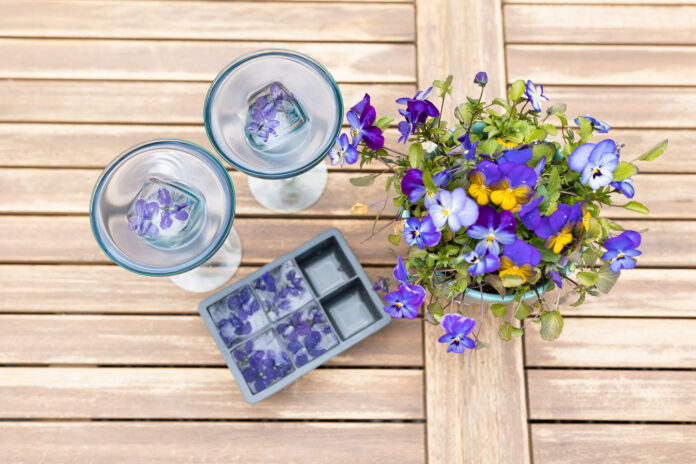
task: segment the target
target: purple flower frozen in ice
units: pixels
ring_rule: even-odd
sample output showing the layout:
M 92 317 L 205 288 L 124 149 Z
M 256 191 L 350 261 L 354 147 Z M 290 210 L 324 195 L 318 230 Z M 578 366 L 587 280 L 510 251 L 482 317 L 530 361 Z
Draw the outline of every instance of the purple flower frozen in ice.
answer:
M 154 238 L 159 235 L 159 229 L 152 221 L 159 208 L 158 202 L 146 202 L 144 199 L 140 198 L 136 200 L 134 207 L 135 215 L 136 216 L 129 219 L 129 229 L 132 231 L 136 231 L 140 237 L 147 237 Z

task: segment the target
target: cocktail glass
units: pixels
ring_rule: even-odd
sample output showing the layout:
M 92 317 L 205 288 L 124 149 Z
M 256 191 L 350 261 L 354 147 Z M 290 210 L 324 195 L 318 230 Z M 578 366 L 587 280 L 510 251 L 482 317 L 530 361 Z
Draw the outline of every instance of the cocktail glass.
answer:
M 241 261 L 241 243 L 238 234 L 232 226 L 235 208 L 235 193 L 230 177 L 221 162 L 207 150 L 187 141 L 162 139 L 145 142 L 131 148 L 121 154 L 104 169 L 93 190 L 90 206 L 90 220 L 93 233 L 104 253 L 117 264 L 133 272 L 150 276 L 170 276 L 175 284 L 188 291 L 201 292 L 212 290 L 224 284 L 234 275 Z
M 222 157 L 237 169 L 249 175 L 249 188 L 254 198 L 262 205 L 274 211 L 288 213 L 299 211 L 312 205 L 320 198 L 326 186 L 328 176 L 324 158 L 333 146 L 341 128 L 343 109 L 342 96 L 335 81 L 325 68 L 312 58 L 290 50 L 260 50 L 239 58 L 226 67 L 215 79 L 207 94 L 204 113 L 206 131 L 213 146 Z

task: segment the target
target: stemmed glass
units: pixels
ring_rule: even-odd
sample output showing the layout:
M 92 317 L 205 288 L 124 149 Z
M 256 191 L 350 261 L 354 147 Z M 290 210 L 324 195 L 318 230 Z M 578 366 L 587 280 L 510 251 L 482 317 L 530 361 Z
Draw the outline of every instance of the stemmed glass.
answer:
M 209 291 L 222 285 L 234 275 L 241 261 L 241 243 L 238 235 L 232 226 L 235 207 L 235 194 L 229 175 L 220 161 L 205 149 L 187 141 L 172 139 L 161 139 L 142 143 L 127 150 L 111 162 L 100 175 L 92 194 L 90 206 L 90 222 L 94 236 L 105 254 L 117 264 L 133 272 L 150 276 L 171 276 L 175 284 L 188 291 L 199 292 Z
M 213 146 L 222 157 L 237 169 L 249 175 L 249 188 L 254 198 L 265 207 L 274 211 L 288 213 L 305 209 L 317 201 L 325 189 L 328 176 L 324 159 L 334 144 L 342 125 L 343 104 L 341 94 L 335 81 L 325 68 L 312 58 L 290 50 L 260 50 L 239 58 L 226 67 L 215 79 L 207 94 L 204 113 L 206 131 Z

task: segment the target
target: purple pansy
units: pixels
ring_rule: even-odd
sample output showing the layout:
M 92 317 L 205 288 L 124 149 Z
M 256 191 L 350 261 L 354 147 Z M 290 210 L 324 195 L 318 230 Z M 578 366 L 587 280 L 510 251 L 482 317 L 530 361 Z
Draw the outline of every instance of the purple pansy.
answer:
M 638 232 L 631 230 L 626 230 L 616 237 L 608 238 L 603 245 L 607 250 L 602 256 L 602 260 L 610 262 L 610 268 L 613 273 L 618 273 L 622 269 L 631 269 L 636 266 L 636 262 L 634 258 L 642 254 L 637 248 L 641 243 L 641 236 Z
M 476 74 L 474 79 L 474 83 L 482 88 L 486 86 L 488 81 L 488 77 L 486 72 L 482 71 Z
M 352 145 L 356 147 L 363 139 L 368 148 L 374 150 L 380 150 L 384 144 L 384 138 L 381 129 L 375 126 L 376 112 L 375 108 L 368 104 L 366 104 L 359 115 L 353 110 L 347 112 L 346 117 L 351 127 L 350 131 L 352 139 Z
M 467 235 L 475 239 L 479 240 L 474 250 L 479 256 L 484 254 L 487 251 L 496 256 L 500 254 L 500 245 L 505 245 L 513 243 L 517 239 L 516 232 L 516 221 L 513 213 L 508 211 L 504 211 L 497 213 L 495 209 L 487 205 L 479 206 L 479 213 L 476 223 L 467 229 Z
M 440 192 L 436 203 L 430 206 L 429 212 L 434 224 L 438 229 L 448 225 L 451 231 L 455 233 L 462 227 L 467 227 L 473 224 L 478 219 L 478 207 L 475 201 L 468 197 L 463 188 L 457 188 L 451 192 L 444 190 Z
M 410 113 L 402 109 L 398 111 L 405 117 L 405 120 L 399 122 L 397 128 L 401 135 L 396 142 L 406 144 L 410 135 L 415 132 L 415 126 L 411 118 L 411 113 Z
M 401 318 L 412 319 L 416 318 L 420 307 L 423 303 L 425 299 L 425 292 L 421 286 L 409 286 L 401 284 L 397 290 L 388 294 L 384 297 L 386 304 L 383 309 L 394 318 L 400 319 Z
M 497 164 L 500 165 L 507 163 L 525 164 L 533 158 L 533 153 L 531 148 L 525 147 L 521 147 L 504 151 L 501 156 L 497 160 Z
M 410 120 L 416 126 L 421 125 L 426 122 L 427 117 L 435 117 L 439 116 L 439 112 L 436 106 L 431 102 L 427 98 L 433 88 L 431 87 L 424 91 L 418 91 L 416 95 L 412 98 L 400 98 L 396 100 L 396 104 L 406 104 L 406 111 L 410 116 Z M 404 114 L 403 110 L 399 111 L 403 116 Z
M 594 130 L 599 133 L 608 133 L 610 129 L 610 125 L 591 116 L 587 115 L 583 115 L 582 117 L 590 122 Z M 580 126 L 579 118 L 575 118 L 574 121 L 576 125 Z
M 562 288 L 562 278 L 566 273 L 565 265 L 566 266 L 568 262 L 568 258 L 569 257 L 565 256 L 561 258 L 556 264 L 556 268 L 552 268 L 549 272 L 549 274 L 554 283 L 560 288 Z
M 401 184 L 401 189 L 403 193 L 408 195 L 411 203 L 417 202 L 425 195 L 424 203 L 427 209 L 437 201 L 438 196 L 441 187 L 445 187 L 451 179 L 451 175 L 446 171 L 440 172 L 431 177 L 436 190 L 427 189 L 424 184 L 422 171 L 415 169 L 408 169 L 403 178 Z
M 386 293 L 389 291 L 390 281 L 389 279 L 382 277 L 378 277 L 374 283 L 373 284 L 372 288 L 374 291 Z
M 616 189 L 622 192 L 626 197 L 630 199 L 634 197 L 635 191 L 632 178 L 628 178 L 621 181 L 615 182 L 611 182 L 610 185 Z
M 412 217 L 407 219 L 404 228 L 403 235 L 406 242 L 409 246 L 415 244 L 421 249 L 437 245 L 439 242 L 441 237 L 441 233 L 435 226 L 431 217 L 427 216 L 420 220 L 418 218 Z
M 265 142 L 267 142 L 270 135 L 277 135 L 275 130 L 280 124 L 279 120 L 274 119 L 276 114 L 275 107 L 271 106 L 267 111 L 262 110 L 259 106 L 255 105 L 252 111 L 250 123 L 246 125 L 245 129 L 248 134 L 252 134 Z
M 463 353 L 466 348 L 473 350 L 476 346 L 476 342 L 468 336 L 474 329 L 476 323 L 475 319 L 467 318 L 460 314 L 447 314 L 443 316 L 440 325 L 446 333 L 438 339 L 438 343 L 449 343 L 447 352 Z
M 154 238 L 159 235 L 159 229 L 152 221 L 159 208 L 158 202 L 146 202 L 144 199 L 140 198 L 136 200 L 134 207 L 135 217 L 130 217 L 128 226 L 131 231 L 136 231 L 140 237 L 149 237 Z
M 448 152 L 448 155 L 452 156 L 465 155 L 465 159 L 470 161 L 476 159 L 476 151 L 479 141 L 471 142 L 469 134 L 468 133 L 463 136 L 458 138 L 460 144 Z
M 337 138 L 334 147 L 329 151 L 329 156 L 332 165 L 336 165 L 340 163 L 340 166 L 343 167 L 344 163 L 353 164 L 358 160 L 358 153 L 356 148 L 349 143 L 348 135 L 344 134 L 340 134 Z
M 541 263 L 541 253 L 533 246 L 522 240 L 518 240 L 513 243 L 504 247 L 499 270 L 499 275 L 502 277 L 508 275 L 522 278 L 522 282 L 526 283 L 528 279 L 536 275 L 537 271 L 533 268 Z
M 586 143 L 576 148 L 570 156 L 568 162 L 570 168 L 575 171 L 581 173 L 581 184 L 588 185 L 594 190 L 609 185 L 613 179 L 613 174 L 619 163 L 619 158 L 616 145 L 614 141 L 609 138 L 597 144 L 591 143 Z
M 546 157 L 542 157 L 537 163 L 535 167 L 533 168 L 538 178 L 541 177 L 543 171 L 546 165 L 547 161 Z
M 527 80 L 525 87 L 525 94 L 532 106 L 535 111 L 540 112 L 541 110 L 541 100 L 548 101 L 550 100 L 544 95 L 543 91 L 543 87 L 541 84 L 535 85 L 531 80 Z
M 164 230 L 169 228 L 173 223 L 172 217 L 178 220 L 184 221 L 188 219 L 189 215 L 186 209 L 189 205 L 186 202 L 174 205 L 172 203 L 171 194 L 169 190 L 165 188 L 160 188 L 158 191 L 158 202 L 162 210 L 160 221 L 160 228 Z
M 544 195 L 541 195 L 529 202 L 521 206 L 517 213 L 521 221 L 525 226 L 531 230 L 534 230 L 539 224 L 541 220 L 541 215 L 539 210 L 539 206 L 544 199 Z
M 401 256 L 397 256 L 397 263 L 394 269 L 393 273 L 393 277 L 399 282 L 405 285 L 409 285 L 409 280 L 407 271 L 403 260 Z
M 546 248 L 552 249 L 554 253 L 560 253 L 565 246 L 572 242 L 573 237 L 572 230 L 583 220 L 582 203 L 577 203 L 571 206 L 564 204 L 559 204 L 556 211 L 548 217 L 542 217 L 534 231 L 540 238 L 546 239 Z
M 483 253 L 478 253 L 477 251 L 473 250 L 462 257 L 465 261 L 471 264 L 466 272 L 473 275 L 482 275 L 489 272 L 492 272 L 498 269 L 500 265 L 500 260 L 498 255 L 489 253 L 488 250 L 484 250 Z
M 362 99 L 362 100 L 352 107 L 351 106 L 351 110 L 355 112 L 359 117 L 366 108 L 371 106 L 370 101 L 370 96 L 367 92 Z

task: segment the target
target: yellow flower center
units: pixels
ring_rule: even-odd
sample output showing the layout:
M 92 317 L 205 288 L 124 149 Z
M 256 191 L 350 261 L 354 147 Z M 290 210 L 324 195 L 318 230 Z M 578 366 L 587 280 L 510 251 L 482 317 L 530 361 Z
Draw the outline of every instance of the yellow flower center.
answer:
M 524 283 L 526 283 L 530 277 L 534 276 L 536 272 L 533 269 L 530 264 L 525 264 L 521 266 L 517 266 L 511 259 L 506 256 L 502 256 L 500 261 L 499 276 L 507 275 L 518 276 L 522 278 Z
M 443 210 L 443 215 L 447 217 L 449 215 L 449 211 L 446 209 Z
M 572 241 L 571 225 L 566 225 L 561 231 L 554 235 L 550 236 L 547 240 L 545 247 L 549 249 L 553 248 L 553 252 L 557 254 L 561 252 L 564 247 Z
M 490 243 L 491 242 L 495 241 L 495 235 L 491 234 L 487 237 L 486 241 Z
M 357 137 L 359 132 L 357 131 L 359 130 L 353 129 L 351 131 L 351 135 L 353 138 Z

